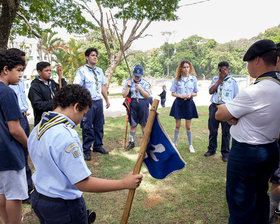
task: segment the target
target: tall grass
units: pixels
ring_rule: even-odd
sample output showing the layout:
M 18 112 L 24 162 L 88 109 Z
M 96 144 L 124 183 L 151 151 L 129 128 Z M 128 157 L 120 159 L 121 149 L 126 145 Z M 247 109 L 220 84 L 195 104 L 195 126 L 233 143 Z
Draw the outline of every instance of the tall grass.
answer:
M 198 107 L 199 119 L 192 119 L 193 145 L 196 151 L 194 154 L 189 152 L 186 132 L 183 119 L 178 142 L 178 150 L 183 158 L 187 162 L 186 167 L 182 170 L 172 174 L 163 180 L 157 180 L 152 178 L 143 164 L 141 172 L 145 176 L 140 187 L 136 191 L 128 223 L 146 224 L 160 224 L 164 223 L 169 224 L 177 223 L 183 224 L 187 223 L 204 224 L 220 224 L 227 223 L 228 213 L 225 196 L 226 164 L 221 160 L 219 152 L 215 155 L 207 158 L 202 155 L 207 151 L 208 141 L 208 130 L 207 126 L 208 118 L 208 107 Z M 127 173 L 133 170 L 138 154 L 142 136 L 140 127 L 138 127 L 136 138 L 136 148 L 126 153 L 123 148 L 123 142 L 125 130 L 125 116 L 114 118 L 106 118 L 104 138 L 104 147 L 110 151 L 110 155 L 93 154 L 93 160 L 86 163 L 91 171 L 93 176 L 102 178 L 115 179 L 123 178 Z M 93 209 L 97 215 L 96 224 L 111 223 L 120 223 L 128 192 L 127 190 L 99 194 L 93 193 L 85 193 L 84 195 L 88 208 Z M 174 119 L 168 115 L 170 108 L 158 108 L 160 121 L 172 140 L 175 124 Z M 30 205 L 24 205 L 24 223 L 38 223 L 36 216 L 30 209 Z M 81 130 L 77 126 L 77 130 L 81 135 Z M 218 152 L 220 149 L 220 134 L 219 137 L 219 145 Z

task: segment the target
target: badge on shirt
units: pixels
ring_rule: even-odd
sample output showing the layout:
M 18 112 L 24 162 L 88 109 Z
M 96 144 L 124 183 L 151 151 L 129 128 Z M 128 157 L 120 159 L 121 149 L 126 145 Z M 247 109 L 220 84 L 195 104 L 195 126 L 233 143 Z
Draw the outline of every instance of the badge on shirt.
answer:
M 81 156 L 80 150 L 79 149 L 80 148 L 78 143 L 76 142 L 71 143 L 68 147 L 67 147 L 65 151 L 66 153 L 70 153 L 72 150 L 72 155 L 75 157 L 73 158 L 77 158 Z M 72 149 L 76 149 L 75 148 L 79 150 L 75 150 L 75 151 Z

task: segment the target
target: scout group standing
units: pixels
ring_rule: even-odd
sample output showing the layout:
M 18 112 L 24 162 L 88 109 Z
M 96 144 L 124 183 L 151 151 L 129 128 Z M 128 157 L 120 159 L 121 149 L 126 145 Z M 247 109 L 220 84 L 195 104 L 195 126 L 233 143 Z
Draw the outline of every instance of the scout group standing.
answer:
M 21 201 L 29 201 L 31 192 L 32 206 L 41 223 L 88 223 L 87 209 L 82 192 L 105 192 L 126 189 L 136 189 L 140 184 L 143 176 L 130 173 L 122 180 L 108 180 L 92 177 L 85 160 L 91 160 L 91 151 L 106 154 L 110 153 L 103 147 L 104 122 L 103 97 L 106 104 L 106 109 L 110 107 L 103 70 L 97 66 L 98 52 L 97 48 L 90 48 L 85 51 L 85 64 L 77 70 L 73 84 L 68 85 L 63 77 L 62 67 L 58 66 L 59 84 L 51 79 L 51 65 L 47 62 L 39 62 L 37 66 L 38 76 L 33 80 L 28 94 L 34 113 L 34 128 L 29 138 L 29 125 L 26 117 L 28 108 L 23 87 L 22 72 L 25 67 L 25 53 L 17 49 L 11 49 L 0 52 L 0 214 L 2 223 L 21 223 Z M 260 40 L 253 44 L 244 56 L 250 76 L 256 79 L 253 85 L 240 92 L 237 82 L 230 74 L 230 65 L 225 61 L 218 63 L 218 74 L 213 79 L 208 91 L 212 96 L 210 101 L 208 126 L 209 132 L 209 145 L 204 157 L 214 156 L 217 150 L 217 139 L 219 123 L 222 127 L 222 139 L 221 152 L 223 161 L 227 163 L 226 195 L 230 215 L 229 220 L 230 224 L 251 223 L 268 223 L 269 215 L 268 181 L 272 175 L 271 201 L 275 204 L 280 202 L 279 147 L 277 141 L 280 136 L 280 98 L 276 97 L 280 91 L 280 51 L 272 40 Z M 175 119 L 174 146 L 181 145 L 185 148 L 187 144 L 178 141 L 181 124 L 181 119 L 185 120 L 186 133 L 189 152 L 196 153 L 192 138 L 191 124 L 192 118 L 199 118 L 193 98 L 199 94 L 195 70 L 190 61 L 185 60 L 180 62 L 170 89 L 171 95 L 175 98 L 169 114 Z M 151 84 L 143 78 L 144 68 L 140 65 L 135 65 L 132 78 L 126 80 L 121 95 L 131 98 L 129 118 L 130 125 L 129 142 L 126 151 L 132 150 L 135 146 L 135 136 L 138 123 L 144 133 L 149 111 L 149 103 L 152 98 Z M 27 147 L 36 171 L 30 179 Z M 81 144 L 79 136 L 73 128 L 81 123 L 83 143 Z M 166 86 L 162 86 L 164 91 L 160 94 L 162 107 L 165 107 L 166 95 Z M 231 136 L 233 137 L 231 151 L 230 146 Z M 275 209 L 272 204 L 271 208 L 272 214 Z

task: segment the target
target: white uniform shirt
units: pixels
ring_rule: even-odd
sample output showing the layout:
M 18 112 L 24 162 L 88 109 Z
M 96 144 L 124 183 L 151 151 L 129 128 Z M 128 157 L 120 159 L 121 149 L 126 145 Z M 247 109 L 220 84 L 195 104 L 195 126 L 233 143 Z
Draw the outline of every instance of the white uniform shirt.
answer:
M 263 80 L 258 83 L 250 86 L 245 89 L 238 94 L 231 102 L 226 103 L 226 106 L 231 115 L 238 119 L 237 125 L 232 125 L 230 131 L 231 134 L 234 139 L 241 143 L 245 143 L 253 145 L 266 144 L 274 142 L 279 135 L 280 131 L 280 99 L 279 95 L 280 91 L 280 85 L 273 81 L 269 80 Z

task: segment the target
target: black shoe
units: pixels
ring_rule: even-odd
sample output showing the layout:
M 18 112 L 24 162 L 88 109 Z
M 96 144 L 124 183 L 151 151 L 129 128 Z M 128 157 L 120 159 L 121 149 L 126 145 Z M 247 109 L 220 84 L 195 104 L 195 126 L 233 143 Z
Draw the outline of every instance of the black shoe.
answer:
M 22 203 L 25 204 L 31 204 L 31 199 L 29 195 L 29 198 L 28 198 L 24 200 L 22 200 Z
M 96 213 L 93 211 L 89 209 L 87 209 L 88 223 L 90 224 L 94 223 L 94 222 L 96 218 Z
M 89 161 L 91 160 L 91 154 L 89 153 L 84 153 L 84 160 Z
M 222 156 L 222 160 L 223 162 L 227 162 L 228 160 L 228 158 L 224 156 Z
M 128 151 L 134 148 L 135 147 L 135 143 L 133 142 L 129 142 L 128 146 L 126 147 L 125 151 Z
M 102 154 L 108 154 L 109 152 L 103 148 L 101 147 L 102 148 L 93 149 L 94 152 L 98 152 Z
M 204 155 L 206 157 L 208 157 L 213 155 L 217 152 L 211 152 L 207 151 Z

